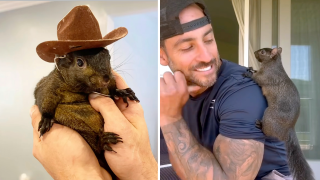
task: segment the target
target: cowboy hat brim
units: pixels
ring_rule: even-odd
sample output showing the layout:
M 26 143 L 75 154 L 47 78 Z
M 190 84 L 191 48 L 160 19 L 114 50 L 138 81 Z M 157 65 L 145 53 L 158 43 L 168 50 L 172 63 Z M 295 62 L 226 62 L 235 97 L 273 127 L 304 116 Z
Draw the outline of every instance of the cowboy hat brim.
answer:
M 36 50 L 39 57 L 45 61 L 50 62 L 54 62 L 55 55 L 57 55 L 61 56 L 71 52 L 86 49 L 104 47 L 113 43 L 122 38 L 126 36 L 128 32 L 126 28 L 122 27 L 119 27 L 109 33 L 101 39 L 95 40 L 66 40 L 46 41 L 41 43 L 37 46 Z

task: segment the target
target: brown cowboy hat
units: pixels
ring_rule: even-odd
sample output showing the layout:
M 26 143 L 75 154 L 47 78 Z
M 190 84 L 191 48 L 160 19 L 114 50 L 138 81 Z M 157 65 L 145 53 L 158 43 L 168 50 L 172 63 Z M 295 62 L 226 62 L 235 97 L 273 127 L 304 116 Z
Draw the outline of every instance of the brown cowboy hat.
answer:
M 58 41 L 47 41 L 43 42 L 37 46 L 36 51 L 40 58 L 48 62 L 54 62 L 55 55 L 61 56 L 71 52 L 80 50 L 93 48 L 104 47 L 126 36 L 128 32 L 126 28 L 122 27 L 116 29 L 112 31 L 102 38 L 98 22 L 91 11 L 88 6 L 82 5 L 84 6 L 77 6 L 72 9 L 59 23 L 57 27 L 57 31 Z

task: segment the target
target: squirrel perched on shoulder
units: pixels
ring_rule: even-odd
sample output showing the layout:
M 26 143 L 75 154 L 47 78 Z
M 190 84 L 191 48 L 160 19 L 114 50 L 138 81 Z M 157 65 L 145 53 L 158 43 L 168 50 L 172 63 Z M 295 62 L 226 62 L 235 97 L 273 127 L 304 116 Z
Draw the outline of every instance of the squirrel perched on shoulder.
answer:
M 286 73 L 281 62 L 281 57 L 282 48 L 265 48 L 255 51 L 255 57 L 261 64 L 260 70 L 256 71 L 251 68 L 249 68 L 248 72 L 243 75 L 252 78 L 262 89 L 263 95 L 267 98 L 268 106 L 264 113 L 263 119 L 256 122 L 256 126 L 261 129 L 265 135 L 278 138 L 280 140 L 286 142 L 286 148 L 289 168 L 295 180 L 314 180 L 313 173 L 302 152 L 294 128 L 300 113 L 300 98 L 298 90 Z
M 110 56 L 108 50 L 104 48 L 97 48 L 93 49 L 89 49 L 72 52 L 67 54 L 65 58 L 59 58 L 56 65 L 57 67 L 47 76 L 40 80 L 35 89 L 34 95 L 36 100 L 35 103 L 39 108 L 42 115 L 39 125 L 40 136 L 48 132 L 54 123 L 58 123 L 66 126 L 76 131 L 83 137 L 93 150 L 97 157 L 101 166 L 112 173 L 104 157 L 104 150 L 113 151 L 109 144 L 115 144 L 122 141 L 120 135 L 110 132 L 104 132 L 104 121 L 101 115 L 92 108 L 89 102 L 88 97 L 90 93 L 95 92 L 108 95 L 112 98 L 116 96 L 123 98 L 123 102 L 127 102 L 127 97 L 131 100 L 139 101 L 132 90 L 129 88 L 122 90 L 116 88 L 116 83 L 112 73 L 110 62 Z

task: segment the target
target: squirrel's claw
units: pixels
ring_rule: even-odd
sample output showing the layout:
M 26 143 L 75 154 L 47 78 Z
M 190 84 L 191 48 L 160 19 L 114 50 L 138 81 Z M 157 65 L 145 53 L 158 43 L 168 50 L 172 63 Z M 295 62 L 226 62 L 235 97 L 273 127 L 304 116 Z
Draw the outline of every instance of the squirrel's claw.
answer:
M 110 145 L 111 144 L 118 144 L 116 143 L 121 142 L 123 143 L 122 139 L 119 135 L 112 132 L 103 132 L 103 129 L 100 129 L 100 140 L 103 150 L 112 151 L 116 153 L 118 152 L 114 151 Z
M 128 88 L 124 89 L 116 89 L 116 95 L 115 93 L 114 97 L 121 97 L 126 104 L 127 102 L 127 108 L 129 105 L 127 98 L 129 98 L 131 100 L 138 102 L 140 102 L 138 98 L 135 95 L 135 94 L 131 88 Z
M 39 123 L 38 131 L 40 131 L 40 135 L 39 138 L 45 134 L 45 133 L 49 131 L 55 122 L 53 119 L 44 117 L 42 115 L 41 121 Z
M 255 74 L 257 71 L 258 70 L 254 70 L 253 67 L 248 67 L 247 72 L 246 72 L 242 74 L 244 78 L 245 77 L 251 78 L 254 72 Z
M 252 72 L 248 72 L 250 71 L 246 72 L 242 74 L 244 78 L 245 77 L 251 78 L 252 76 Z
M 257 120 L 255 123 L 255 127 L 259 129 L 262 129 L 262 121 L 261 120 Z

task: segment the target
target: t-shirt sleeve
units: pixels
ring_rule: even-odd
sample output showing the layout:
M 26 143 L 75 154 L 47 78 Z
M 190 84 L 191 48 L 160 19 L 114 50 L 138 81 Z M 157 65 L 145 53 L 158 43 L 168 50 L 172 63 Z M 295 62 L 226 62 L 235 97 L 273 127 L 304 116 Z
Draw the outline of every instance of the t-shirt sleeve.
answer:
M 262 119 L 264 112 L 267 106 L 267 102 L 262 93 L 261 88 L 257 85 L 252 85 L 235 91 L 227 93 L 221 101 L 218 112 L 220 119 L 219 133 L 224 136 L 231 138 L 238 139 L 253 139 L 264 143 L 265 139 L 265 135 L 263 134 L 262 130 L 255 127 L 256 121 Z

